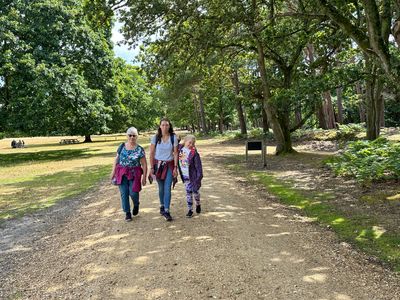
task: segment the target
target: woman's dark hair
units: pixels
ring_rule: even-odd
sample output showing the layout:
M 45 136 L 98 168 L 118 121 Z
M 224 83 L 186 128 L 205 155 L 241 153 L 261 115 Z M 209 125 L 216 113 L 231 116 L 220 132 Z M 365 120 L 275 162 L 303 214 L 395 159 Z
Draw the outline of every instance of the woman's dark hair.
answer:
M 172 124 L 168 118 L 165 117 L 161 119 L 159 124 L 160 126 L 163 121 L 165 121 L 169 123 L 169 133 L 171 136 L 175 133 L 174 132 Z M 161 129 L 159 125 L 157 132 L 156 137 L 156 143 L 161 143 L 162 133 Z

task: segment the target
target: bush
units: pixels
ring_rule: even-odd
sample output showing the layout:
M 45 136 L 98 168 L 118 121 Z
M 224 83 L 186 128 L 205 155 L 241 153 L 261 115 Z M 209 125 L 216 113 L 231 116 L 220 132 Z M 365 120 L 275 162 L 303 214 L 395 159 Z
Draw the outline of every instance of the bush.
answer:
M 345 125 L 340 125 L 340 126 L 337 132 L 337 136 L 336 139 L 339 140 L 347 140 L 345 141 L 351 140 L 355 140 L 357 139 L 357 135 L 362 132 L 365 131 L 363 124 L 349 124 Z
M 4 139 L 6 136 L 4 132 L 0 132 L 0 139 Z
M 270 141 L 274 140 L 274 136 L 272 132 L 270 131 L 264 133 L 262 128 L 252 128 L 248 133 L 248 138 L 251 139 L 261 139 L 259 140 L 265 139 Z
M 299 129 L 292 133 L 291 135 L 294 141 L 309 141 L 313 140 L 322 141 L 341 141 L 356 140 L 358 139 L 357 135 L 360 133 L 365 131 L 364 124 L 348 124 L 346 125 L 340 125 L 339 129 Z
M 374 141 L 358 141 L 349 143 L 347 147 L 339 156 L 329 160 L 326 163 L 337 175 L 353 177 L 358 181 L 365 184 L 378 180 L 393 179 L 400 179 L 400 144 L 390 142 L 384 138 L 379 138 Z

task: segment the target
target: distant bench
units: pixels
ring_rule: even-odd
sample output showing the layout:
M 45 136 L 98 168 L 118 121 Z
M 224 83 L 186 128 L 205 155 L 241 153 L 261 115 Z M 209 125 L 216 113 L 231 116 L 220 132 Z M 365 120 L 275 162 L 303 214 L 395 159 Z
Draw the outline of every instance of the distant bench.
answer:
M 58 143 L 63 144 L 73 144 L 80 143 L 78 139 L 60 139 L 62 140 Z

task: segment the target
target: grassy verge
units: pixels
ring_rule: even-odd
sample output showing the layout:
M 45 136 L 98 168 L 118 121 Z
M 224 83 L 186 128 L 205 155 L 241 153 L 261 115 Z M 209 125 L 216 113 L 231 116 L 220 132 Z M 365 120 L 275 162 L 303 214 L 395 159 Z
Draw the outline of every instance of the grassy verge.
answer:
M 102 139 L 93 143 L 83 144 L 59 145 L 60 137 L 38 138 L 24 139 L 28 147 L 20 149 L 10 149 L 8 141 L 0 141 L 0 224 L 9 219 L 16 218 L 35 211 L 49 207 L 60 201 L 80 194 L 95 186 L 110 174 L 113 160 L 118 146 L 125 139 L 124 135 L 110 140 Z M 143 146 L 148 145 L 148 137 L 142 137 L 138 142 Z
M 321 192 L 305 192 L 295 188 L 290 182 L 279 180 L 273 176 L 262 171 L 249 170 L 237 163 L 243 157 L 235 157 L 228 164 L 229 168 L 239 174 L 243 174 L 251 182 L 255 184 L 261 184 L 266 187 L 269 192 L 278 197 L 281 202 L 289 206 L 299 209 L 303 214 L 322 225 L 331 227 L 338 235 L 340 239 L 358 247 L 367 254 L 377 257 L 383 262 L 397 272 L 400 272 L 400 234 L 388 234 L 372 216 L 356 214 L 347 216 L 328 202 L 335 196 L 329 193 Z

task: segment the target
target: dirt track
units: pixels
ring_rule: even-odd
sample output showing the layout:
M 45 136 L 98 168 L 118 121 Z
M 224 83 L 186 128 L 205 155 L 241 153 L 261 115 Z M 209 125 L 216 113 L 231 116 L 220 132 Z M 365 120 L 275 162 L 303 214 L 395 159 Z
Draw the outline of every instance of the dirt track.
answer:
M 124 223 L 116 187 L 105 185 L 79 199 L 60 204 L 47 212 L 10 222 L 0 232 L 0 299 L 45 299 L 208 299 L 334 299 L 338 300 L 357 299 L 400 299 L 400 286 L 398 278 L 388 271 L 373 263 L 347 245 L 338 241 L 333 233 L 315 225 L 304 222 L 293 210 L 285 208 L 269 198 L 265 193 L 246 185 L 243 179 L 225 171 L 218 163 L 216 156 L 243 148 L 206 146 L 200 146 L 205 174 L 201 191 L 203 212 L 191 219 L 185 219 L 186 206 L 182 183 L 173 193 L 172 208 L 173 222 L 169 223 L 159 216 L 155 184 L 146 186 L 141 193 L 141 210 L 131 223 Z

